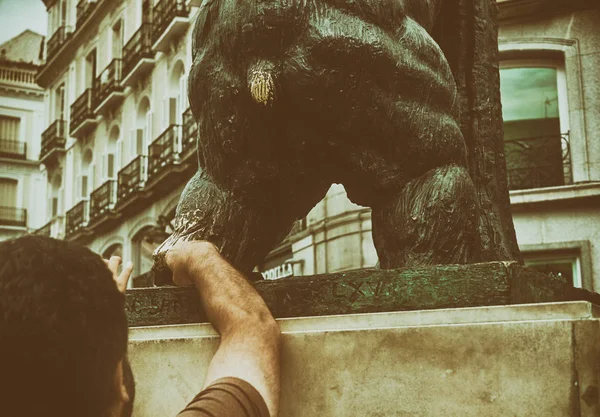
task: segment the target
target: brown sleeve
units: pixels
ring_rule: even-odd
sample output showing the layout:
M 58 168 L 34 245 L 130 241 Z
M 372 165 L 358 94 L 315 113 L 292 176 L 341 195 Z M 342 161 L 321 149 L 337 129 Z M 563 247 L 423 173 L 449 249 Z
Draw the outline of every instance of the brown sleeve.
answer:
M 237 378 L 229 377 L 217 380 L 198 394 L 177 417 L 269 417 L 269 413 L 265 402 L 261 395 L 252 385 L 245 381 Z

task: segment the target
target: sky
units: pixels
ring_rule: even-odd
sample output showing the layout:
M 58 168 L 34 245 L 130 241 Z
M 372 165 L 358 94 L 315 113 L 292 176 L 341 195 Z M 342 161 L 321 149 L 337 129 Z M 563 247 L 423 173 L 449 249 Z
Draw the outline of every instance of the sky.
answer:
M 0 0 L 0 44 L 28 29 L 32 30 L 45 36 L 47 29 L 47 18 L 45 6 L 41 0 Z

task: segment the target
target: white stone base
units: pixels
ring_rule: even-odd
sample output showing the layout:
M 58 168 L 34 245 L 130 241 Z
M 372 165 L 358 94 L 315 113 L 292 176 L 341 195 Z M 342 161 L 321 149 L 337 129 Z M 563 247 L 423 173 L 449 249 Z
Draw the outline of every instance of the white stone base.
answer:
M 600 417 L 600 308 L 585 302 L 560 303 L 336 316 L 279 320 L 284 337 L 282 368 L 281 417 L 386 417 L 391 416 L 454 417 L 521 417 L 528 416 L 551 417 Z M 174 417 L 200 389 L 207 365 L 218 345 L 218 337 L 210 325 L 181 325 L 157 327 L 133 328 L 130 332 L 130 356 L 137 387 L 135 417 Z

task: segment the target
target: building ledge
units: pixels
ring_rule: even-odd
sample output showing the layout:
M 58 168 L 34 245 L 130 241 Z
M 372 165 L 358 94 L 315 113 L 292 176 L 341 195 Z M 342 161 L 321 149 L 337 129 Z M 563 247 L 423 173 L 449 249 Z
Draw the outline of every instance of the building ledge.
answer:
M 37 160 L 33 160 L 25 159 L 14 158 L 0 157 L 0 165 L 20 165 L 34 167 L 39 167 L 41 163 Z
M 498 17 L 500 22 L 503 22 L 523 18 L 531 19 L 533 16 L 536 18 L 569 11 L 574 11 L 597 6 L 597 0 L 572 0 L 568 1 L 560 0 L 497 0 L 499 12 Z
M 600 197 L 600 182 L 587 182 L 563 186 L 521 190 L 510 191 L 510 201 L 512 206 L 516 206 L 528 204 L 532 204 L 553 201 L 561 201 L 595 197 Z

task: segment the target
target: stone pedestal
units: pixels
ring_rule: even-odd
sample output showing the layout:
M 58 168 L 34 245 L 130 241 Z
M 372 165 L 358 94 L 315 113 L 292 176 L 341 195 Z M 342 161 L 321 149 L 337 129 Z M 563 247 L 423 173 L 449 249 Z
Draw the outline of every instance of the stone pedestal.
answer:
M 283 319 L 278 320 L 284 335 L 282 381 L 281 417 L 362 417 L 367 416 L 476 417 L 491 416 L 587 417 L 600 416 L 600 308 L 585 301 L 572 302 L 346 315 Z M 137 383 L 135 417 L 156 417 L 175 416 L 200 389 L 206 368 L 218 345 L 218 337 L 209 324 L 184 325 L 132 328 L 130 335 L 130 356 Z

